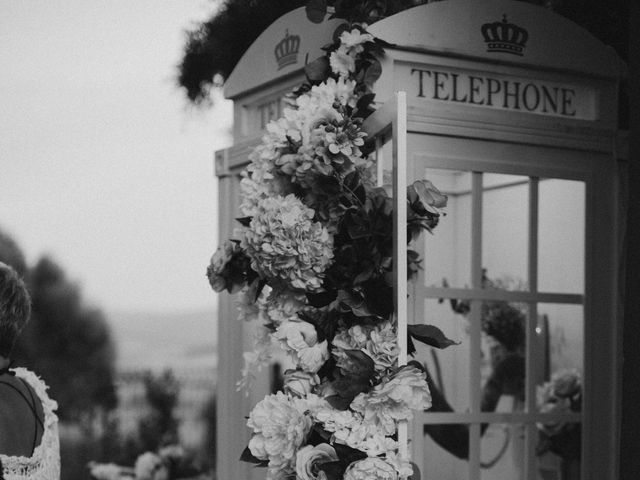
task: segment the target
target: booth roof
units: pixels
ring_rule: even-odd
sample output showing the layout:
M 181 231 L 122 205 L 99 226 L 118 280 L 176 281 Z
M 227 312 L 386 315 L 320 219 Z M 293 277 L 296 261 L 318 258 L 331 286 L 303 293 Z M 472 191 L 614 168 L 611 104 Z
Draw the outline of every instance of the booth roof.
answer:
M 381 20 L 367 28 L 372 34 L 402 49 L 420 51 L 447 56 L 453 56 L 539 69 L 549 69 L 603 77 L 614 78 L 622 76 L 623 64 L 613 49 L 605 45 L 588 32 L 569 20 L 542 7 L 515 0 L 448 0 L 417 6 Z M 304 6 L 279 18 L 261 34 L 245 53 L 225 83 L 225 97 L 233 99 L 262 87 L 301 73 L 305 64 L 324 54 L 321 47 L 331 41 L 335 29 L 342 20 L 328 20 L 318 25 L 307 20 Z M 518 55 L 506 48 L 491 48 L 488 44 L 510 39 L 523 42 L 522 55 Z M 285 62 L 282 57 L 288 54 L 292 55 Z M 483 30 L 484 25 L 505 24 L 489 26 Z

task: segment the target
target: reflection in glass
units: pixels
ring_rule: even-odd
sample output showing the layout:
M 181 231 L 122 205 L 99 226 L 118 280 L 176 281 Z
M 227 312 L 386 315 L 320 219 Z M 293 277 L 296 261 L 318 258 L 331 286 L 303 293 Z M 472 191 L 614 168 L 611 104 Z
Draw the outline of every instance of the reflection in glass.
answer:
M 440 219 L 436 235 L 422 235 L 424 249 L 423 258 L 424 285 L 429 286 L 441 287 L 445 278 L 451 287 L 470 287 L 471 229 L 471 174 L 467 172 L 452 171 L 432 169 L 425 169 L 422 173 L 422 178 L 432 181 L 440 191 L 448 196 L 448 202 L 445 210 L 446 215 Z
M 529 177 L 509 175 L 484 173 L 483 178 L 482 212 L 482 264 L 494 276 L 511 283 L 511 290 L 526 290 L 526 283 L 513 279 L 527 279 L 529 205 Z
M 481 468 L 481 478 L 487 480 L 520 480 L 524 478 L 525 426 L 521 424 L 490 424 L 482 437 L 480 446 Z
M 538 275 L 538 290 L 544 292 L 584 293 L 584 276 L 585 202 L 585 186 L 583 182 L 554 179 L 541 179 L 539 183 L 539 252 Z
M 424 323 L 431 324 L 441 329 L 447 338 L 461 342 L 460 345 L 442 350 L 436 349 L 416 342 L 416 359 L 425 365 L 434 383 L 434 387 L 438 389 L 441 394 L 452 409 L 459 412 L 468 411 L 469 407 L 469 346 L 468 323 L 466 318 L 452 311 L 448 302 L 440 302 L 436 299 L 424 299 Z
M 545 366 L 545 378 L 549 379 L 552 372 L 565 369 L 576 369 L 583 372 L 584 340 L 584 311 L 582 305 L 560 304 L 548 304 L 540 303 L 538 307 L 538 313 L 542 319 L 539 326 L 544 339 L 546 355 Z
M 580 444 L 581 426 L 577 423 L 566 423 L 564 426 L 565 434 L 561 436 L 557 436 L 550 446 L 548 440 L 544 438 L 540 430 L 537 448 L 537 465 L 538 475 L 540 480 L 580 480 L 581 476 L 580 467 Z
M 442 447 L 442 438 L 455 438 L 461 435 L 468 443 L 468 425 L 450 424 L 445 425 L 425 425 L 424 456 L 424 464 L 419 466 L 421 471 L 421 478 L 425 479 L 452 480 L 469 480 L 468 464 L 466 460 L 463 460 L 453 455 L 448 447 Z M 437 438 L 440 444 L 436 443 L 432 438 Z

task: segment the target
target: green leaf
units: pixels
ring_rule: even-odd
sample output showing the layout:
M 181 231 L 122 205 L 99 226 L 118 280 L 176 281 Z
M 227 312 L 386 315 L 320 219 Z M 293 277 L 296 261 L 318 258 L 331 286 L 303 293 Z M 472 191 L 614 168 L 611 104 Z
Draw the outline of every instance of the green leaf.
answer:
M 324 472 L 327 480 L 342 480 L 345 469 L 340 461 L 331 461 L 333 462 L 328 462 L 317 465 L 317 469 Z
M 309 305 L 316 308 L 320 308 L 330 304 L 330 303 L 336 299 L 337 294 L 338 293 L 332 290 L 330 291 L 324 291 L 316 293 L 307 292 L 306 294 L 307 300 Z
M 347 465 L 356 461 L 361 460 L 367 458 L 367 456 L 364 452 L 342 444 L 334 443 L 334 448 L 338 456 L 343 463 Z
M 458 345 L 461 343 L 448 339 L 440 329 L 432 325 L 427 325 L 421 324 L 419 325 L 408 325 L 408 332 L 409 336 L 416 340 L 436 348 L 443 349 L 453 345 Z
M 380 62 L 376 60 L 376 61 L 372 63 L 366 71 L 364 78 L 364 83 L 369 86 L 372 87 L 375 82 L 379 79 L 382 73 L 382 68 Z
M 326 0 L 308 0 L 305 9 L 307 17 L 310 21 L 317 24 L 322 23 L 324 19 L 327 12 L 327 5 Z
M 416 351 L 415 345 L 411 337 L 411 335 L 407 335 L 407 354 L 413 356 Z
M 408 480 L 421 480 L 421 474 L 417 464 L 413 462 L 411 462 L 411 464 L 413 469 L 413 473 L 409 478 Z
M 367 381 L 375 376 L 375 363 L 367 354 L 359 350 L 345 350 L 344 352 L 349 359 L 349 367 L 345 374 L 347 373 L 366 379 Z
M 327 402 L 334 408 L 343 411 L 348 409 L 352 401 L 357 395 L 370 389 L 370 382 L 364 377 L 353 375 L 346 376 L 343 376 L 338 379 L 331 382 L 331 389 L 337 393 L 330 396 L 326 397 Z
M 328 58 L 325 56 L 323 56 L 306 65 L 305 70 L 306 75 L 309 81 L 313 83 L 318 83 L 324 81 L 329 76 L 330 72 L 330 66 Z
M 255 457 L 251 452 L 248 446 L 246 446 L 240 457 L 240 461 L 254 464 L 259 467 L 265 467 L 269 464 L 267 460 L 261 460 Z
M 334 44 L 339 45 L 340 43 L 340 37 L 342 33 L 346 31 L 350 31 L 350 28 L 348 23 L 343 23 L 338 26 L 334 32 L 332 37 Z
M 247 217 L 236 218 L 236 222 L 237 220 L 241 225 L 245 227 L 249 227 L 252 217 L 249 216 Z

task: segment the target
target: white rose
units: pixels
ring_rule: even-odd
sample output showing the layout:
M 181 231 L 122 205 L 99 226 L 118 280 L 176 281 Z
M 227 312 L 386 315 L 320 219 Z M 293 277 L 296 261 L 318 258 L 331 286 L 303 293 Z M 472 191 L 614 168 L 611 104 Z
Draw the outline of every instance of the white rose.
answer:
M 303 443 L 312 426 L 312 419 L 304 413 L 308 410 L 308 402 L 288 396 L 281 392 L 267 396 L 253 408 L 246 424 L 256 433 L 249 442 L 249 449 L 256 458 L 269 461 L 270 472 L 282 471 L 288 473 L 294 469 L 296 452 Z
M 376 457 L 371 457 L 351 463 L 344 474 L 344 480 L 397 480 L 398 478 L 397 473 L 393 466 L 381 459 Z
M 302 321 L 290 321 L 284 323 L 279 326 L 274 334 L 275 337 L 280 340 L 283 346 L 292 356 L 294 361 L 304 370 L 315 374 L 329 358 L 328 347 L 327 341 L 318 342 L 318 338 L 316 330 L 312 324 Z
M 320 378 L 315 374 L 298 370 L 288 370 L 284 372 L 284 389 L 285 393 L 290 393 L 293 395 L 300 397 L 305 397 L 312 392 L 314 388 L 320 384 Z
M 334 448 L 327 444 L 322 443 L 316 446 L 307 445 L 299 450 L 297 454 L 296 465 L 297 480 L 317 480 L 321 478 L 317 467 L 321 464 L 339 460 Z

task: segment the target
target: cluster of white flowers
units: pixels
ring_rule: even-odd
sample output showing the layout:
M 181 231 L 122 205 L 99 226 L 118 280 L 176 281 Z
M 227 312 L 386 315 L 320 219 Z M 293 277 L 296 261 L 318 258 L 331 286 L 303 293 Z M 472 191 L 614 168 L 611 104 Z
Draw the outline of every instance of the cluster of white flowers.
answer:
M 412 410 L 425 410 L 431 408 L 431 396 L 426 381 L 426 373 L 412 366 L 407 366 L 400 369 L 390 377 L 386 377 L 368 393 L 361 393 L 352 401 L 351 408 L 362 415 L 366 422 L 375 426 L 386 434 L 391 435 L 396 432 L 398 421 L 412 419 Z
M 361 451 L 371 457 L 374 457 L 393 452 L 398 448 L 397 442 L 387 435 L 371 422 L 367 422 L 360 413 L 349 410 L 337 410 L 327 404 L 314 413 L 315 420 L 321 423 L 326 431 L 332 433 L 332 439 L 337 442 Z
M 292 356 L 292 358 L 296 365 L 304 371 L 312 373 L 316 373 L 329 358 L 328 345 L 327 340 L 319 341 L 316 329 L 312 324 L 304 321 L 290 321 L 282 324 L 278 327 L 274 335 L 277 339 L 281 341 L 283 349 Z
M 331 352 L 338 363 L 347 359 L 346 350 L 360 350 L 368 355 L 374 362 L 375 368 L 379 376 L 383 376 L 396 365 L 399 352 L 397 341 L 397 335 L 396 330 L 392 322 L 387 321 L 376 325 L 355 325 L 347 330 L 342 330 L 336 334 L 332 342 L 334 348 Z
M 250 440 L 249 449 L 256 458 L 263 460 L 268 460 L 268 480 L 283 478 L 295 471 L 296 455 L 306 438 L 313 424 L 309 411 L 314 410 L 314 404 L 320 401 L 316 396 L 310 395 L 303 399 L 277 392 L 277 393 L 266 397 L 255 406 L 250 415 L 247 424 L 255 433 Z
M 357 55 L 361 53 L 364 49 L 363 45 L 364 43 L 373 41 L 373 36 L 367 33 L 363 33 L 357 29 L 353 29 L 350 31 L 345 31 L 340 35 L 341 44 L 339 48 L 330 55 L 329 60 L 332 70 L 342 76 L 346 77 L 355 72 Z
M 295 321 L 299 320 L 298 313 L 303 310 L 306 305 L 306 299 L 305 295 L 298 292 L 287 290 L 274 290 L 270 292 L 265 305 L 267 318 L 276 326 L 288 321 Z
M 305 206 L 295 195 L 291 194 L 285 197 L 277 196 L 264 199 L 259 205 L 258 209 L 241 241 L 241 246 L 251 260 L 251 267 L 262 276 L 279 280 L 291 288 L 311 291 L 320 288 L 324 271 L 333 258 L 333 240 L 324 226 L 319 222 L 313 222 L 314 211 Z

